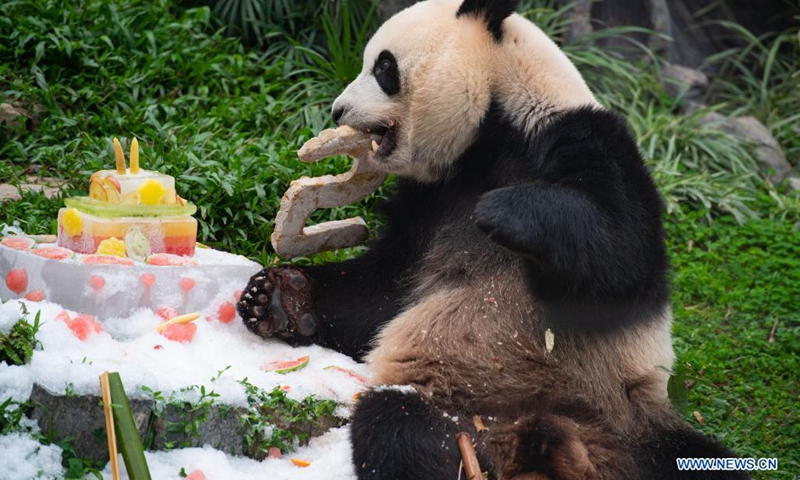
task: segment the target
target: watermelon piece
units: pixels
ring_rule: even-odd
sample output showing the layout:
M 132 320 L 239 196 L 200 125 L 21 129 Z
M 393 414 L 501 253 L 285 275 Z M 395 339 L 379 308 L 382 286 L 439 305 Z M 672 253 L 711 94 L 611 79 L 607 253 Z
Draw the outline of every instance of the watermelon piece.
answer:
M 268 456 L 266 457 L 270 458 L 281 459 L 282 455 L 281 450 L 277 447 L 270 447 L 268 451 Z
M 103 327 L 102 324 L 98 323 L 93 316 L 86 314 L 78 314 L 75 318 L 71 318 L 67 311 L 62 310 L 55 318 L 57 320 L 64 321 L 68 327 L 81 341 L 85 341 L 90 333 L 99 333 L 103 331 Z
M 36 242 L 33 239 L 24 237 L 15 236 L 0 238 L 0 245 L 17 250 L 26 251 L 32 249 L 36 246 Z
M 140 276 L 140 281 L 149 289 L 154 284 L 156 280 L 156 276 L 154 274 L 150 273 L 145 273 Z
M 90 276 L 90 285 L 94 291 L 98 291 L 104 288 L 106 282 L 104 278 L 104 277 L 97 275 L 94 275 Z
M 69 249 L 63 247 L 59 247 L 51 247 L 35 248 L 29 252 L 33 254 L 45 258 L 53 260 L 65 260 L 73 258 L 75 256 L 75 252 Z
M 27 289 L 28 283 L 27 270 L 20 268 L 9 270 L 5 280 L 7 288 L 18 295 Z
M 359 382 L 365 385 L 368 383 L 368 379 L 352 370 L 342 367 L 334 365 L 331 365 L 324 368 L 324 370 L 331 370 L 340 372 L 345 374 L 355 379 Z
M 227 324 L 231 323 L 235 319 L 236 315 L 236 308 L 232 302 L 226 301 L 219 307 L 218 312 L 218 317 L 221 322 Z
M 93 331 L 92 325 L 84 318 L 76 318 L 70 320 L 67 325 L 74 335 L 78 337 L 80 340 L 85 341 L 91 331 Z
M 78 314 L 76 319 L 81 319 L 87 322 L 95 333 L 101 333 L 104 329 L 102 324 L 97 322 L 94 316 L 86 314 Z
M 196 266 L 200 264 L 194 258 L 187 257 L 166 253 L 158 253 L 150 255 L 145 258 L 145 263 L 156 266 Z
M 81 260 L 83 264 L 92 265 L 110 265 L 133 266 L 134 262 L 132 259 L 107 255 L 97 254 L 85 255 Z
M 206 476 L 205 475 L 201 470 L 197 469 L 188 474 L 186 477 L 186 480 L 206 480 Z
M 41 301 L 45 299 L 45 295 L 43 291 L 41 290 L 31 290 L 26 294 L 24 298 L 28 300 L 33 302 L 37 302 Z
M 162 318 L 166 321 L 178 316 L 178 311 L 176 308 L 167 306 L 162 306 L 157 309 L 156 314 Z
M 174 216 L 189 216 L 194 214 L 197 209 L 195 205 L 188 202 L 184 205 L 179 204 L 147 205 L 136 205 L 116 204 L 98 200 L 86 196 L 82 197 L 76 197 L 66 198 L 64 202 L 67 207 L 75 208 L 83 212 L 93 215 L 103 217 L 151 217 Z
M 172 324 L 166 325 L 161 333 L 167 339 L 178 342 L 191 342 L 197 330 L 197 325 L 194 323 L 189 323 L 185 324 Z
M 182 290 L 186 293 L 187 293 L 193 288 L 195 287 L 196 281 L 190 277 L 182 277 L 179 282 L 179 284 Z
M 303 356 L 294 360 L 273 362 L 262 365 L 260 368 L 265 371 L 275 372 L 281 374 L 285 374 L 302 369 L 308 365 L 310 356 Z

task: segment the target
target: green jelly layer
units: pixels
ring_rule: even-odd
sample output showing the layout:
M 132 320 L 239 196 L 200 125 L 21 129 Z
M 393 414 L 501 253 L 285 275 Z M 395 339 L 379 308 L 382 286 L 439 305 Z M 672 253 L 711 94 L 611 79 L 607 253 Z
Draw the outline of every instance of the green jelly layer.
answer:
M 64 200 L 67 207 L 75 208 L 81 211 L 92 215 L 109 218 L 120 217 L 155 217 L 176 216 L 193 215 L 197 209 L 195 205 L 187 202 L 186 205 L 175 204 L 171 205 L 129 205 L 113 204 L 96 200 L 89 197 L 72 197 Z

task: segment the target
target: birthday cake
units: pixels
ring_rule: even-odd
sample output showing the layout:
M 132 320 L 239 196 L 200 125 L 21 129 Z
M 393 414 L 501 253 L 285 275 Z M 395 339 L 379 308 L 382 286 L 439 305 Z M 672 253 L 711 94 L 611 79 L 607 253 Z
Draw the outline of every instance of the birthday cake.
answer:
M 184 256 L 194 255 L 198 222 L 191 216 L 197 208 L 177 195 L 174 177 L 153 171 L 140 169 L 138 140 L 134 139 L 131 146 L 130 159 L 130 168 L 126 167 L 123 151 L 119 142 L 115 137 L 116 170 L 99 170 L 90 177 L 89 197 L 66 198 L 66 208 L 60 209 L 58 216 L 58 245 L 79 253 L 89 254 L 100 253 L 142 260 L 155 253 L 166 253 Z
M 251 276 L 261 269 L 260 265 L 242 257 L 196 244 L 197 222 L 192 216 L 197 208 L 177 195 L 174 177 L 139 168 L 139 144 L 135 139 L 131 145 L 130 168 L 126 167 L 121 145 L 114 139 L 117 170 L 102 170 L 90 175 L 89 197 L 67 198 L 58 215 L 57 236 L 8 235 L 0 239 L 0 301 L 23 297 L 31 302 L 45 300 L 60 304 L 67 309 L 100 317 L 123 317 L 140 308 L 169 309 L 177 313 L 196 312 L 218 304 L 220 315 L 228 319 L 235 314 L 236 289 L 244 287 Z

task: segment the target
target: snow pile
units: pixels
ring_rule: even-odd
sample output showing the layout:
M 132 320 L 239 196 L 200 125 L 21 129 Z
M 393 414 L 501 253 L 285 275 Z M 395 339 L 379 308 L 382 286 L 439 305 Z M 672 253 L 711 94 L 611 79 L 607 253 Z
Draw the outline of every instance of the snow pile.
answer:
M 230 456 L 210 447 L 200 448 L 190 448 L 165 452 L 146 452 L 146 458 L 153 480 L 181 480 L 180 474 L 181 468 L 187 473 L 200 469 L 208 480 L 351 480 L 356 478 L 351 459 L 351 450 L 349 436 L 349 427 L 335 428 L 322 436 L 311 440 L 310 444 L 280 459 L 270 459 L 260 462 L 247 458 Z M 291 462 L 290 458 L 303 459 L 310 461 L 309 467 L 298 467 Z M 109 465 L 102 473 L 105 480 L 111 479 L 111 469 Z M 127 479 L 127 475 L 123 473 L 120 478 Z M 120 465 L 124 464 L 120 455 Z
M 127 318 L 96 319 L 104 326 L 104 331 L 90 334 L 81 341 L 58 316 L 64 309 L 59 305 L 44 301 L 37 303 L 14 300 L 0 306 L 0 329 L 20 319 L 21 303 L 26 303 L 30 322 L 39 310 L 41 325 L 37 337 L 43 348 L 35 352 L 30 363 L 24 366 L 10 366 L 0 363 L 0 401 L 10 397 L 17 401 L 29 399 L 33 384 L 37 383 L 54 393 L 99 394 L 99 376 L 106 370 L 119 372 L 129 397 L 149 398 L 143 387 L 162 392 L 166 397 L 187 387 L 203 385 L 220 395 L 215 402 L 235 406 L 247 406 L 245 388 L 238 382 L 246 377 L 252 385 L 270 391 L 277 385 L 288 389 L 288 397 L 299 400 L 310 395 L 335 400 L 342 404 L 350 404 L 354 394 L 362 390 L 364 385 L 344 372 L 324 368 L 334 364 L 367 376 L 366 367 L 341 354 L 316 346 L 294 348 L 280 341 L 265 341 L 250 333 L 238 318 L 227 324 L 217 320 L 214 304 L 199 312 L 196 335 L 190 343 L 172 341 L 159 334 L 155 328 L 165 320 L 150 310 L 140 309 Z M 274 362 L 294 360 L 302 356 L 310 356 L 309 364 L 301 370 L 287 374 L 264 371 L 259 367 Z M 78 312 L 66 311 L 73 319 Z M 186 395 L 196 395 L 195 390 Z
M 280 341 L 265 341 L 248 332 L 238 316 L 227 324 L 220 320 L 219 303 L 211 302 L 195 322 L 198 328 L 191 343 L 174 342 L 159 334 L 155 328 L 165 319 L 148 309 L 140 309 L 123 318 L 96 318 L 103 328 L 100 332 L 90 331 L 82 341 L 63 319 L 66 315 L 74 319 L 79 314 L 47 301 L 11 300 L 0 306 L 0 331 L 8 331 L 21 317 L 24 305 L 31 323 L 39 311 L 41 325 L 36 337 L 41 344 L 28 365 L 16 366 L 0 363 L 0 403 L 9 398 L 19 402 L 29 400 L 34 382 L 56 394 L 99 394 L 99 376 L 105 371 L 119 372 L 129 398 L 151 398 L 142 387 L 161 392 L 163 397 L 194 401 L 200 395 L 195 385 L 216 392 L 215 404 L 247 406 L 245 388 L 239 382 L 246 378 L 249 383 L 267 391 L 281 385 L 290 398 L 300 400 L 310 395 L 323 399 L 332 399 L 341 404 L 336 415 L 348 415 L 355 394 L 366 388 L 357 375 L 368 376 L 366 367 L 341 354 L 316 346 L 294 348 Z M 182 466 L 187 473 L 200 468 L 208 479 L 353 479 L 348 428 L 333 429 L 296 452 L 287 454 L 281 459 L 255 460 L 227 455 L 210 447 L 146 453 L 154 479 L 178 479 Z M 43 446 L 26 434 L 11 434 L 0 438 L 0 479 L 61 478 L 61 450 L 55 446 Z M 291 360 L 309 356 L 307 367 L 285 374 L 262 370 L 261 365 Z M 309 460 L 311 465 L 304 468 L 293 465 L 288 457 Z M 228 285 L 222 296 L 229 299 L 240 285 Z M 341 369 L 324 369 L 333 364 Z M 106 478 L 112 478 L 107 466 Z
M 22 317 L 22 313 L 18 304 L 12 304 L 11 302 L 4 304 L 0 304 L 0 333 L 6 334 L 10 332 L 12 328 Z
M 63 479 L 64 469 L 61 464 L 62 449 L 55 445 L 45 446 L 41 444 L 29 434 L 19 433 L 12 433 L 0 437 L 0 456 L 2 460 L 0 468 L 0 480 L 21 480 L 37 478 L 42 479 Z

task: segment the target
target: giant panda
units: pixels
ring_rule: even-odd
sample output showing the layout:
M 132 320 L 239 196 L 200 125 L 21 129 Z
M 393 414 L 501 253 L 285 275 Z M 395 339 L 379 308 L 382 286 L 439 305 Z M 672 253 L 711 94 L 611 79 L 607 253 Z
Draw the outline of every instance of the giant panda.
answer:
M 299 344 L 316 343 L 368 362 L 374 387 L 359 398 L 352 419 L 353 464 L 359 479 L 449 480 L 459 478 L 461 459 L 454 436 L 463 430 L 473 437 L 482 468 L 496 479 L 536 480 L 740 479 L 748 476 L 741 472 L 678 472 L 676 457 L 732 457 L 728 449 L 689 428 L 670 407 L 666 385 L 674 358 L 670 336 L 671 317 L 661 200 L 625 121 L 599 104 L 573 64 L 541 30 L 515 12 L 519 0 L 428 0 L 409 7 L 384 23 L 366 46 L 362 72 L 333 103 L 333 121 L 374 135 L 380 145 L 368 158 L 372 167 L 397 175 L 393 192 L 382 208 L 386 224 L 362 256 L 336 264 L 269 267 L 252 277 L 237 308 L 247 327 L 254 333 Z

